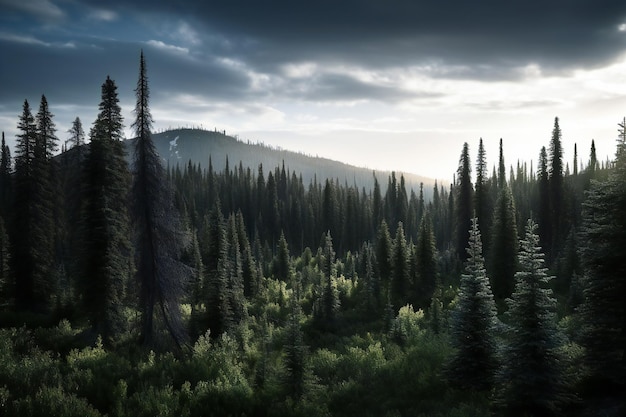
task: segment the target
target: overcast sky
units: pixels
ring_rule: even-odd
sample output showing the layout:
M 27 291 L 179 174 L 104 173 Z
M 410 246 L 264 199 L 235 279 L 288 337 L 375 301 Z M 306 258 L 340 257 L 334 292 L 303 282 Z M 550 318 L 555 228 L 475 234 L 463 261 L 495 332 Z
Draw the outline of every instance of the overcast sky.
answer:
M 489 165 L 496 163 L 498 140 L 503 137 L 507 165 L 537 159 L 541 146 L 548 145 L 555 117 L 560 117 L 566 160 L 571 162 L 574 143 L 578 143 L 580 157 L 586 162 L 593 137 L 600 157 L 613 156 L 618 123 L 626 114 L 626 2 L 610 0 L 508 1 L 330 0 L 300 1 L 286 0 L 170 1 L 0 0 L 0 130 L 5 131 L 10 144 L 14 143 L 17 120 L 25 98 L 36 109 L 44 93 L 55 116 L 60 138 L 66 140 L 70 122 L 79 115 L 87 132 L 96 117 L 101 85 L 109 74 L 117 83 L 127 127 L 131 126 L 140 49 L 146 56 L 152 97 L 151 106 L 156 129 L 193 125 L 224 130 L 245 140 L 257 141 L 368 167 L 404 171 L 450 180 L 457 166 L 463 142 L 468 142 L 475 161 L 479 137 L 485 141 Z

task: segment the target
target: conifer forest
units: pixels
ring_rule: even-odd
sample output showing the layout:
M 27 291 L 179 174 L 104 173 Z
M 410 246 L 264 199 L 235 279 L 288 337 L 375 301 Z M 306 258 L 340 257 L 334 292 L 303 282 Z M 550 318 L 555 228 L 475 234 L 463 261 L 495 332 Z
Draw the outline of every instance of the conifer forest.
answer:
M 104 78 L 96 120 L 85 125 L 77 116 L 69 132 L 59 132 L 45 95 L 36 109 L 24 100 L 13 156 L 3 135 L 0 166 L 0 416 L 439 416 L 625 416 L 626 368 L 626 119 L 616 122 L 614 159 L 598 161 L 594 143 L 576 145 L 573 161 L 563 160 L 561 120 L 555 118 L 536 161 L 504 161 L 502 139 L 499 155 L 487 155 L 482 140 L 463 145 L 453 182 L 408 188 L 402 173 L 373 178 L 373 188 L 359 187 L 342 178 L 315 178 L 308 183 L 286 161 L 278 166 L 244 166 L 231 154 L 223 170 L 195 163 L 165 164 L 153 143 L 148 68 L 141 53 L 133 120 L 123 120 L 115 79 Z M 124 139 L 124 126 L 132 126 L 134 139 Z

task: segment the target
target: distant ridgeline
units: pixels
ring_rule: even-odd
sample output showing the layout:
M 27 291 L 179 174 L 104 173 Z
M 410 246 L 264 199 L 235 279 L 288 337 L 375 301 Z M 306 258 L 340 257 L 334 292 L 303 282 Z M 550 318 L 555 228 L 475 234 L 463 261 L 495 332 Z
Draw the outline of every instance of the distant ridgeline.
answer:
M 229 170 L 238 168 L 240 161 L 244 169 L 251 168 L 255 176 L 261 163 L 265 174 L 284 163 L 285 169 L 302 176 L 303 183 L 306 187 L 316 177 L 318 183 L 322 183 L 327 179 L 333 179 L 349 186 L 355 185 L 360 189 L 372 190 L 374 186 L 374 172 L 381 188 L 381 192 L 385 193 L 391 172 L 383 171 L 375 171 L 367 168 L 357 167 L 325 158 L 311 156 L 296 152 L 275 148 L 262 144 L 241 141 L 220 131 L 213 131 L 186 128 L 167 131 L 152 135 L 155 146 L 170 168 L 187 165 L 190 161 L 204 169 L 208 169 L 210 157 L 214 171 L 219 172 L 224 170 L 228 158 Z M 397 183 L 403 175 L 408 193 L 412 188 L 418 195 L 421 182 L 424 184 L 424 196 L 426 200 L 432 199 L 434 180 L 413 174 L 396 172 Z M 127 142 L 129 155 L 132 155 L 132 140 Z

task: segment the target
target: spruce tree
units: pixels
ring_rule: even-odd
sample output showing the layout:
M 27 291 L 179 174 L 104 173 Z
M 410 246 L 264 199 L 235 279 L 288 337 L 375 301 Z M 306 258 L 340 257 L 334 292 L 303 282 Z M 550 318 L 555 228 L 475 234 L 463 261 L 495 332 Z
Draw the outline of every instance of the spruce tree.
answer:
M 229 275 L 228 240 L 225 222 L 223 217 L 219 200 L 218 199 L 205 222 L 203 238 L 200 242 L 204 250 L 203 261 L 205 268 L 205 274 L 203 295 L 206 311 L 206 326 L 200 325 L 201 334 L 205 329 L 211 330 L 211 336 L 215 338 L 230 330 L 234 322 L 233 313 L 229 300 L 230 296 L 228 286 Z
M 485 151 L 482 138 L 479 141 L 478 153 L 476 163 L 476 177 L 474 199 L 475 214 L 481 224 L 482 234 L 485 236 L 490 236 L 492 216 L 492 202 L 490 196 L 488 170 Z
M 71 148 L 77 147 L 81 147 L 85 142 L 85 135 L 80 118 L 76 117 L 72 123 L 72 127 L 68 131 L 69 135 L 68 141 L 71 145 Z
M 498 375 L 498 385 L 497 404 L 507 416 L 554 416 L 561 415 L 567 396 L 561 360 L 558 349 L 562 341 L 557 328 L 556 301 L 549 286 L 550 278 L 544 265 L 544 256 L 539 245 L 537 226 L 532 220 L 528 220 L 525 231 L 525 238 L 520 241 L 519 261 L 520 271 L 515 274 L 516 284 L 511 298 L 507 300 L 509 307 L 508 315 L 511 328 L 503 352 L 503 365 Z
M 550 191 L 547 154 L 546 148 L 542 147 L 540 152 L 537 177 L 538 197 L 539 206 L 538 209 L 538 228 L 541 246 L 547 253 L 552 246 L 552 231 L 550 201 Z
M 436 245 L 435 240 L 430 213 L 427 211 L 422 218 L 419 229 L 417 243 L 415 248 L 416 258 L 416 267 L 417 271 L 414 284 L 415 300 L 415 308 L 426 309 L 433 296 L 435 290 L 438 277 L 438 266 Z
M 451 343 L 455 351 L 447 367 L 448 380 L 454 385 L 462 389 L 481 392 L 488 392 L 493 386 L 495 373 L 498 368 L 497 347 L 495 338 L 496 320 L 496 309 L 488 278 L 484 266 L 484 262 L 482 254 L 482 244 L 477 219 L 473 217 L 469 237 L 468 258 L 465 265 L 465 272 L 461 277 L 458 300 L 452 313 L 451 322 Z
M 290 312 L 286 329 L 284 347 L 284 378 L 283 382 L 287 394 L 291 399 L 296 401 L 300 399 L 305 392 L 307 377 L 306 360 L 307 352 L 307 348 L 304 342 L 304 335 L 301 327 L 302 313 L 298 296 L 300 292 L 298 288 L 298 284 L 294 284 L 294 289 L 290 297 L 289 304 L 289 308 Z
M 320 309 L 320 318 L 325 326 L 329 329 L 333 329 L 339 312 L 340 302 L 335 279 L 336 274 L 335 259 L 335 252 L 333 247 L 333 243 L 330 231 L 324 235 L 324 245 L 321 254 L 321 263 L 322 281 Z
M 562 135 L 558 117 L 555 119 L 549 151 L 549 179 L 550 201 L 550 216 L 552 228 L 551 239 L 551 247 L 547 248 L 550 252 L 550 259 L 553 258 L 561 242 L 565 228 L 564 217 L 564 189 L 563 168 L 562 153 L 563 153 L 561 141 Z
M 130 184 L 130 176 L 124 146 L 120 139 L 122 135 L 123 121 L 115 82 L 108 77 L 102 86 L 101 93 L 100 111 L 90 133 L 90 143 L 84 166 L 84 206 L 82 218 L 82 253 L 80 291 L 83 307 L 93 327 L 107 345 L 113 346 L 127 325 L 123 314 L 125 290 L 129 273 L 129 260 L 131 251 L 130 236 L 130 223 L 128 209 L 128 196 Z
M 278 250 L 276 256 L 274 260 L 274 278 L 284 282 L 288 282 L 290 277 L 290 271 L 291 263 L 289 250 L 287 242 L 284 233 L 281 232 L 278 244 Z
M 471 172 L 471 165 L 469 155 L 469 145 L 464 143 L 457 173 L 457 183 L 455 201 L 455 234 L 457 254 L 462 261 L 467 260 L 467 254 L 465 250 L 467 246 L 469 237 L 468 232 L 471 228 L 471 223 L 473 215 Z
M 408 294 L 410 287 L 410 274 L 409 251 L 405 237 L 403 224 L 399 221 L 397 229 L 391 256 L 392 277 L 391 284 L 391 302 L 396 310 L 405 305 L 409 300 Z
M 173 193 L 162 164 L 151 137 L 152 119 L 149 108 L 149 91 L 145 60 L 142 51 L 140 59 L 140 66 L 138 82 L 135 91 L 137 99 L 135 109 L 136 119 L 132 126 L 137 136 L 134 155 L 132 195 L 133 203 L 133 217 L 136 233 L 137 276 L 140 288 L 141 334 L 142 344 L 147 345 L 153 344 L 155 333 L 155 306 L 160 310 L 160 315 L 170 335 L 179 347 L 186 342 L 187 337 L 181 320 L 180 303 L 190 272 L 179 260 L 188 241 L 188 235 L 183 229 L 179 214 L 173 205 Z
M 625 349 L 626 343 L 626 313 L 624 300 L 626 299 L 626 268 L 623 250 L 626 246 L 626 144 L 621 137 L 618 141 L 615 162 L 607 180 L 602 182 L 594 182 L 586 200 L 583 204 L 583 218 L 580 253 L 583 267 L 586 277 L 583 289 L 584 300 L 581 309 L 584 325 L 581 343 L 586 348 L 584 361 L 586 369 L 585 397 L 590 399 L 607 398 L 607 404 L 595 404 L 601 410 L 613 402 L 623 415 L 625 410 L 624 393 L 626 377 Z
M 12 190 L 13 190 L 11 154 L 10 149 L 6 143 L 4 132 L 2 132 L 2 139 L 0 151 L 0 215 L 5 217 L 9 215 L 13 195 Z
M 53 176 L 52 164 L 50 160 L 56 144 L 55 127 L 44 96 L 36 120 L 32 114 L 28 101 L 24 102 L 23 111 L 18 124 L 19 133 L 17 137 L 15 165 L 15 192 L 14 207 L 13 252 L 12 257 L 15 275 L 15 301 L 18 309 L 31 309 L 43 311 L 47 310 L 55 294 L 54 263 L 54 243 L 55 233 L 53 212 L 54 208 Z
M 488 270 L 491 280 L 492 289 L 496 303 L 499 307 L 503 307 L 503 301 L 511 296 L 515 283 L 515 273 L 517 269 L 517 256 L 518 242 L 515 204 L 513 198 L 510 188 L 506 185 L 500 191 L 495 206 L 491 239 L 491 248 L 489 256 Z
M 376 249 L 375 253 L 376 263 L 376 269 L 377 281 L 381 284 L 380 301 L 381 305 L 387 301 L 392 273 L 391 257 L 392 249 L 392 241 L 386 221 L 384 219 L 379 226 L 376 242 Z

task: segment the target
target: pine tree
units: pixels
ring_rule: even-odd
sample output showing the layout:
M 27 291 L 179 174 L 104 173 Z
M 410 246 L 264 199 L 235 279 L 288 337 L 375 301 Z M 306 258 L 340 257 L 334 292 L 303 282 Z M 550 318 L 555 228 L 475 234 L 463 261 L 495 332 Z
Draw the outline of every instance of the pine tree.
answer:
M 561 242 L 565 228 L 564 217 L 564 185 L 563 174 L 562 147 L 561 140 L 562 134 L 559 125 L 559 118 L 555 118 L 549 152 L 549 178 L 551 221 L 552 228 L 551 239 L 551 247 L 547 248 L 550 252 L 550 260 L 556 253 L 557 247 Z
M 376 271 L 377 281 L 380 282 L 381 288 L 380 294 L 381 298 L 379 301 L 381 305 L 387 300 L 392 273 L 391 257 L 392 249 L 392 241 L 386 221 L 384 219 L 379 226 L 376 242 L 376 250 L 375 254 L 376 262 Z
M 503 150 L 503 143 L 502 139 L 500 139 L 499 146 L 499 154 L 498 177 L 498 189 L 500 190 L 505 187 L 506 183 L 505 166 Z
M 482 245 L 477 219 L 473 218 L 469 236 L 469 246 L 467 250 L 468 257 L 465 267 L 465 272 L 461 277 L 458 301 L 452 314 L 451 331 L 451 343 L 455 351 L 447 367 L 448 378 L 452 384 L 460 388 L 475 391 L 488 391 L 493 387 L 495 373 L 498 368 L 497 347 L 495 338 L 496 316 L 496 309 L 488 278 L 486 274 L 482 252 Z
M 515 273 L 517 269 L 517 249 L 518 242 L 515 204 L 513 198 L 510 188 L 506 186 L 500 190 L 495 206 L 493 217 L 493 222 L 488 269 L 491 280 L 491 285 L 496 303 L 501 306 L 505 299 L 511 296 L 515 283 Z
M 70 135 L 67 141 L 71 144 L 71 148 L 77 147 L 81 147 L 85 142 L 85 135 L 80 118 L 76 117 L 72 123 L 72 127 L 67 131 Z M 121 119 L 121 114 L 120 117 Z
M 279 280 L 284 282 L 288 282 L 290 277 L 290 270 L 291 266 L 290 255 L 288 245 L 284 233 L 281 232 L 278 244 L 278 250 L 276 256 L 274 260 L 274 277 Z
M 498 377 L 498 405 L 507 416 L 554 416 L 561 415 L 561 407 L 565 404 L 567 397 L 558 349 L 562 341 L 557 330 L 556 303 L 548 286 L 551 278 L 547 276 L 538 236 L 536 232 L 537 226 L 532 220 L 528 220 L 526 228 L 526 237 L 520 243 L 519 261 L 520 271 L 515 274 L 516 283 L 514 292 L 508 301 L 510 321 L 512 327 L 503 353 L 503 365 Z
M 340 303 L 338 292 L 335 279 L 336 272 L 335 263 L 335 252 L 333 247 L 333 243 L 330 231 L 324 235 L 324 245 L 321 254 L 321 270 L 323 278 L 322 281 L 320 310 L 322 322 L 327 328 L 332 329 L 336 323 L 337 316 L 339 311 Z
M 15 275 L 15 296 L 16 306 L 21 309 L 47 310 L 55 293 L 55 282 L 53 270 L 54 258 L 54 237 L 55 232 L 53 220 L 54 199 L 51 163 L 49 159 L 56 145 L 55 127 L 44 96 L 36 120 L 32 115 L 28 101 L 24 101 L 23 112 L 17 125 L 20 132 L 17 136 L 15 167 L 15 185 L 13 245 L 13 253 L 12 257 Z
M 103 84 L 98 116 L 90 132 L 91 139 L 84 166 L 84 206 L 82 224 L 82 257 L 80 289 L 83 307 L 94 329 L 100 334 L 107 345 L 114 345 L 126 325 L 123 313 L 125 290 L 129 273 L 128 261 L 131 253 L 130 234 L 130 223 L 127 203 L 130 184 L 130 176 L 123 143 L 119 140 L 123 128 L 116 83 L 108 77 Z
M 225 332 L 229 331 L 234 323 L 233 312 L 229 302 L 228 277 L 229 264 L 228 255 L 229 249 L 225 221 L 222 214 L 219 200 L 218 199 L 205 222 L 203 237 L 200 243 L 205 252 L 202 256 L 206 274 L 203 293 L 203 297 L 206 308 L 206 328 L 211 331 L 211 336 L 216 338 Z M 205 329 L 200 325 L 201 334 Z
M 478 154 L 476 162 L 476 177 L 474 199 L 475 214 L 481 225 L 483 236 L 490 236 L 492 216 L 492 202 L 490 196 L 488 172 L 486 157 L 486 153 L 484 147 L 482 137 L 479 142 Z
M 583 206 L 583 218 L 580 253 L 586 277 L 583 290 L 584 300 L 581 309 L 584 322 L 582 343 L 585 348 L 586 384 L 585 397 L 612 398 L 612 402 L 618 404 L 622 414 L 625 410 L 624 395 L 624 383 L 626 379 L 625 349 L 626 343 L 626 315 L 624 305 L 626 297 L 626 269 L 623 250 L 626 246 L 626 144 L 621 137 L 618 141 L 615 162 L 607 180 L 594 183 Z M 601 409 L 605 405 L 595 405 Z
M 140 309 L 142 317 L 141 336 L 143 344 L 148 345 L 153 343 L 155 332 L 154 316 L 156 306 L 160 309 L 161 316 L 169 333 L 179 347 L 186 342 L 184 327 L 181 321 L 180 304 L 190 271 L 179 260 L 188 240 L 188 234 L 183 230 L 179 215 L 173 205 L 173 193 L 160 159 L 151 137 L 152 119 L 149 108 L 149 91 L 145 60 L 142 51 L 140 61 L 139 79 L 135 90 L 137 98 L 135 110 L 136 119 L 132 126 L 137 136 L 135 147 L 132 193 L 133 199 L 133 216 L 136 232 L 137 276 L 140 288 Z
M 397 229 L 391 256 L 392 277 L 391 284 L 391 304 L 397 309 L 405 305 L 409 300 L 408 294 L 410 283 L 410 275 L 409 252 L 404 232 L 403 222 L 399 222 Z
M 538 217 L 538 228 L 540 239 L 541 247 L 548 251 L 552 244 L 552 228 L 551 221 L 550 198 L 550 191 L 548 167 L 547 154 L 546 148 L 542 147 L 539 158 L 539 163 L 537 176 L 538 188 L 538 198 L 539 202 Z
M 13 191 L 12 174 L 11 153 L 8 145 L 6 145 L 4 132 L 2 132 L 2 140 L 0 150 L 0 216 L 5 216 L 6 219 L 9 214 L 13 196 L 12 189 Z
M 468 230 L 471 230 L 471 222 L 473 210 L 472 199 L 471 166 L 469 156 L 469 145 L 464 142 L 463 150 L 459 161 L 459 165 L 457 173 L 457 179 L 458 185 L 456 188 L 455 208 L 456 246 L 457 254 L 461 260 L 467 259 L 467 255 L 465 249 L 468 243 Z
M 416 258 L 416 282 L 414 282 L 415 300 L 415 307 L 425 309 L 432 298 L 435 290 L 438 277 L 438 266 L 436 246 L 430 213 L 426 212 L 422 218 L 419 230 L 417 243 L 415 248 Z
M 305 392 L 307 377 L 306 360 L 307 352 L 307 348 L 304 342 L 304 337 L 301 326 L 302 313 L 298 297 L 299 292 L 297 284 L 294 284 L 294 290 L 291 295 L 289 302 L 290 313 L 289 315 L 285 337 L 284 350 L 284 384 L 288 396 L 297 401 Z

